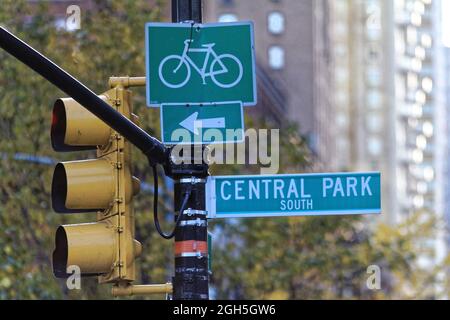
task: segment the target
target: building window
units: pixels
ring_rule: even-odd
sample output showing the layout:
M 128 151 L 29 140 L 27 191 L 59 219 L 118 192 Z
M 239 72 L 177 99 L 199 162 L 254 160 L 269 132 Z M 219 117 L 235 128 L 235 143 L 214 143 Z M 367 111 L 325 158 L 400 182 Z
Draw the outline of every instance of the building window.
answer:
M 424 135 L 420 135 L 416 137 L 416 144 L 417 148 L 421 150 L 425 150 L 427 146 L 427 139 Z
M 348 126 L 348 118 L 346 114 L 344 113 L 338 113 L 337 118 L 336 116 L 336 121 L 337 125 L 341 128 L 344 128 Z
M 236 14 L 228 13 L 224 13 L 226 14 L 221 14 L 219 17 L 218 22 L 224 23 L 229 22 L 234 22 L 238 21 L 238 18 Z
M 380 132 L 382 129 L 383 123 L 382 118 L 379 114 L 375 113 L 371 113 L 366 119 L 367 123 L 367 126 L 371 132 Z
M 336 77 L 336 81 L 341 82 L 347 82 L 348 80 L 349 75 L 348 72 L 348 68 L 344 67 L 336 67 L 335 75 Z
M 423 123 L 422 127 L 422 131 L 425 136 L 426 137 L 431 138 L 433 136 L 434 132 L 434 128 L 432 123 L 428 121 L 424 123 Z
M 382 83 L 382 75 L 380 69 L 376 68 L 378 67 L 367 67 L 366 75 L 367 81 L 368 84 L 375 87 L 380 86 Z
M 376 90 L 370 90 L 367 94 L 367 99 L 368 107 L 372 109 L 375 109 L 380 107 L 382 102 L 382 96 L 380 92 Z
M 416 195 L 415 197 L 414 195 L 413 201 L 413 205 L 417 208 L 419 209 L 423 207 L 424 205 L 424 197 L 421 195 Z
M 285 28 L 285 21 L 284 16 L 282 13 L 278 12 L 270 12 L 268 16 L 268 29 L 270 33 L 275 34 L 280 34 L 284 32 Z
M 431 48 L 433 44 L 433 40 L 431 36 L 428 34 L 422 34 L 421 37 L 421 45 L 425 47 L 426 48 Z
M 429 182 L 433 181 L 435 176 L 434 169 L 432 167 L 428 166 L 424 168 L 423 173 L 424 179 Z
M 423 162 L 424 158 L 423 151 L 418 149 L 414 149 L 411 154 L 411 157 L 413 161 L 417 164 L 421 164 Z
M 282 47 L 278 46 L 273 46 L 269 48 L 268 52 L 269 64 L 272 69 L 281 69 L 283 68 L 285 63 L 284 58 L 284 50 Z
M 382 150 L 382 145 L 381 140 L 377 137 L 370 137 L 368 140 L 368 146 L 367 144 L 368 150 L 371 156 L 378 156 L 381 154 Z
M 432 92 L 433 88 L 433 80 L 431 78 L 427 77 L 422 80 L 422 87 L 425 92 L 430 93 Z

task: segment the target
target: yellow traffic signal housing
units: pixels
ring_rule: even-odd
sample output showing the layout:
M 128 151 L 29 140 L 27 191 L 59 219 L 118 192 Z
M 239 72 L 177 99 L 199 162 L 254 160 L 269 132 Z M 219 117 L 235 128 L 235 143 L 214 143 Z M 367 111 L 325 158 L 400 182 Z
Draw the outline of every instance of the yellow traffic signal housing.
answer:
M 129 283 L 135 280 L 135 267 L 134 260 L 141 254 L 141 244 L 134 239 L 134 218 L 132 198 L 139 190 L 139 180 L 131 175 L 131 146 L 124 138 L 71 98 L 64 98 L 56 101 L 54 106 L 51 133 L 52 147 L 57 151 L 97 150 L 97 159 L 63 162 L 56 164 L 52 184 L 52 206 L 57 213 L 72 213 L 97 212 L 97 222 L 59 226 L 55 238 L 55 249 L 53 255 L 53 270 L 56 277 L 68 277 L 67 268 L 72 265 L 79 266 L 82 276 L 99 276 L 99 282 Z M 133 120 L 137 117 L 132 114 L 131 91 L 117 85 L 99 97 L 125 116 Z

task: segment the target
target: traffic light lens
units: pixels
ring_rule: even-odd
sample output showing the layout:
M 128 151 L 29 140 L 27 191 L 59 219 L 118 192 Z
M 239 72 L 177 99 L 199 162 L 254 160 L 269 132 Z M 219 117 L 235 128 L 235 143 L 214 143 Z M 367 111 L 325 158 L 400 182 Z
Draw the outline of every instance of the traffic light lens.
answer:
M 67 236 L 64 227 L 60 226 L 56 231 L 55 240 L 55 249 L 53 253 L 53 272 L 56 278 L 68 278 L 67 269 L 68 249 Z
M 66 208 L 65 204 L 67 196 L 67 177 L 65 169 L 63 163 L 58 163 L 55 168 L 52 183 L 52 204 L 54 211 L 61 213 L 67 213 L 68 208 Z
M 96 145 L 83 145 L 77 144 L 75 145 L 66 143 L 66 140 L 70 134 L 74 134 L 73 129 L 72 131 L 68 130 L 68 120 L 69 114 L 73 115 L 81 112 L 86 112 L 83 107 L 74 104 L 75 102 L 70 99 L 57 99 L 54 105 L 52 114 L 51 137 L 52 146 L 55 151 L 64 152 L 75 151 L 92 150 L 96 149 Z M 109 130 L 100 126 L 96 128 L 101 132 Z M 108 132 L 102 134 L 107 136 Z

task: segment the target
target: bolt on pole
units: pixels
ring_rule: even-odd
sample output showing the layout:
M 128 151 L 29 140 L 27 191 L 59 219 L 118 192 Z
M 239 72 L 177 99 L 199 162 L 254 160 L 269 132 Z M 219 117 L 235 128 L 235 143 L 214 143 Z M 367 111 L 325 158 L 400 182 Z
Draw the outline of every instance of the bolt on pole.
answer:
M 208 175 L 208 166 L 203 159 L 203 147 L 191 145 L 190 163 L 185 163 L 173 166 L 175 184 L 174 197 L 175 204 L 174 208 L 177 215 L 182 215 L 179 225 L 175 231 L 175 273 L 173 279 L 173 300 L 209 300 L 209 281 L 207 235 L 207 214 L 205 204 L 205 193 L 206 179 Z M 202 23 L 202 0 L 172 0 L 172 22 L 182 22 L 189 21 L 195 23 Z M 191 193 L 184 212 L 179 212 L 186 193 Z

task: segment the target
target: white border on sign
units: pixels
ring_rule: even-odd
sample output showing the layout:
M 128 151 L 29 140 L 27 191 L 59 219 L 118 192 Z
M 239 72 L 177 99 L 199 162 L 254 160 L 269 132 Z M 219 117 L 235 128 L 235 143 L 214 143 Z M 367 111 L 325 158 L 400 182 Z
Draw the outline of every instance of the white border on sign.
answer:
M 207 178 L 207 182 L 205 188 L 206 205 L 207 217 L 208 219 L 215 218 L 216 218 L 216 204 L 215 185 L 216 183 L 214 178 L 210 176 Z
M 251 47 L 252 64 L 253 72 L 253 101 L 246 102 L 241 105 L 245 107 L 248 106 L 253 106 L 257 104 L 256 70 L 255 53 L 254 30 L 254 26 L 253 21 L 238 21 L 240 22 L 218 23 L 195 23 L 194 26 L 198 25 L 202 27 L 220 27 L 229 26 L 250 25 Z M 146 68 L 146 101 L 148 107 L 158 107 L 164 103 L 151 103 L 150 98 L 150 76 L 149 53 L 149 39 L 148 35 L 149 31 L 149 27 L 153 26 L 164 27 L 174 27 L 191 28 L 191 24 L 187 23 L 167 23 L 153 22 L 149 22 L 145 24 L 145 46 L 146 54 L 145 58 Z M 214 103 L 214 101 L 210 102 L 193 102 L 190 104 L 199 104 Z M 181 102 L 182 104 L 186 102 Z
M 204 145 L 218 144 L 229 143 L 240 143 L 244 142 L 245 138 L 244 116 L 243 113 L 243 106 L 241 101 L 233 101 L 231 102 L 207 103 L 167 103 L 161 104 L 160 113 L 161 135 L 161 139 L 164 144 L 171 145 Z M 228 104 L 239 104 L 240 108 L 240 120 L 242 131 L 242 136 L 240 140 L 236 140 L 230 141 L 225 140 L 209 142 L 198 142 L 192 141 L 188 143 L 168 141 L 165 141 L 164 136 L 164 123 L 163 119 L 164 107 L 177 106 L 182 107 L 186 105 L 199 106 L 213 106 L 226 105 Z
M 380 179 L 381 177 L 381 172 L 379 171 L 369 171 L 365 172 L 335 172 L 315 173 L 311 173 L 283 174 L 261 175 L 232 175 L 212 176 L 208 177 L 211 179 L 238 179 L 242 178 L 263 177 L 268 177 L 268 178 L 272 177 L 303 176 L 318 176 L 325 175 L 329 176 L 344 175 L 380 175 Z
M 347 215 L 352 215 L 375 214 L 381 214 L 381 210 L 370 210 L 364 209 L 362 210 L 350 210 L 328 211 L 302 211 L 294 212 L 290 211 L 285 213 L 286 214 L 280 213 L 277 214 L 273 213 L 262 212 L 242 213 L 230 213 L 212 214 L 208 211 L 207 219 L 218 218 L 218 219 L 225 218 L 254 218 L 277 217 L 282 217 L 305 216 L 314 216 Z
M 241 175 L 209 176 L 206 185 L 206 209 L 208 213 L 207 219 L 220 218 L 254 218 L 258 217 L 262 218 L 267 217 L 307 216 L 341 215 L 377 214 L 381 214 L 381 194 L 380 197 L 380 209 L 362 209 L 322 211 L 300 211 L 281 213 L 258 212 L 244 213 L 235 212 L 231 213 L 217 213 L 216 208 L 216 195 L 215 193 L 216 179 L 229 179 L 252 178 L 260 177 L 264 178 L 281 177 L 328 176 L 347 175 L 347 176 L 354 175 L 379 175 L 381 183 L 381 172 L 377 171 L 370 171 L 368 172 L 344 172 L 322 173 L 287 174 L 269 175 Z

